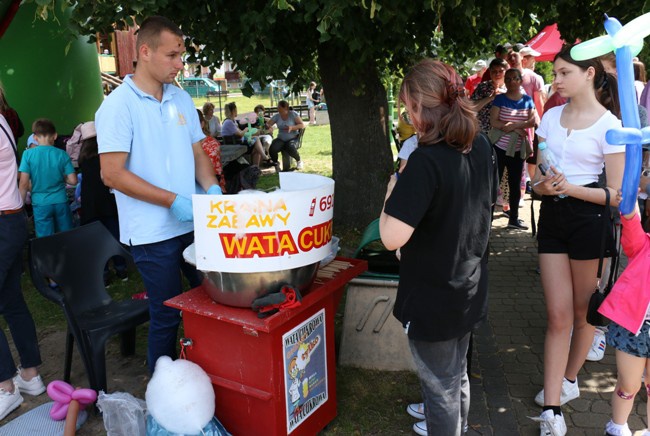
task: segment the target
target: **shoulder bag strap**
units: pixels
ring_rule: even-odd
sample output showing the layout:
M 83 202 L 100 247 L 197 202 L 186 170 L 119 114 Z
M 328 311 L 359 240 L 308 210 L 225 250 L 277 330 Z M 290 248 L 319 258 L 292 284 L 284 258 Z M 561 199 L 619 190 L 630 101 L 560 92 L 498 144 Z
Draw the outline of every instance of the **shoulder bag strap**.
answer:
M 617 248 L 615 252 L 612 257 L 611 262 L 608 281 L 607 285 L 604 290 L 604 295 L 607 296 L 618 277 L 621 247 L 620 226 L 617 224 L 614 228 L 614 232 L 615 244 Z
M 18 158 L 17 147 L 15 143 L 12 139 L 12 138 L 2 124 L 0 124 L 0 128 L 4 133 L 12 146 L 13 147 L 16 160 L 17 164 L 18 162 Z
M 602 271 L 606 241 L 608 222 L 609 224 L 608 216 L 609 212 L 610 198 L 610 193 L 607 187 L 603 188 L 605 192 L 606 197 L 606 201 L 602 217 L 603 221 L 603 229 L 601 237 L 601 243 L 599 261 L 597 273 L 597 284 L 600 285 L 600 281 L 602 276 Z

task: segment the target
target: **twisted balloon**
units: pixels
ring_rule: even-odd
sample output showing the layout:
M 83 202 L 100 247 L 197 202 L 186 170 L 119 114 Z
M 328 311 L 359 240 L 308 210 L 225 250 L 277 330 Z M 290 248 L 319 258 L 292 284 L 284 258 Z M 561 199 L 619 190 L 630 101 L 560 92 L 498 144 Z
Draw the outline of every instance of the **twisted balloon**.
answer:
M 49 397 L 54 400 L 54 404 L 50 411 L 50 417 L 54 420 L 59 421 L 65 419 L 67 414 L 70 403 L 73 399 L 79 403 L 81 409 L 85 408 L 86 406 L 95 402 L 97 398 L 97 392 L 91 389 L 75 389 L 69 384 L 63 381 L 57 380 L 49 383 L 47 387 L 47 392 Z
M 626 145 L 625 165 L 622 190 L 622 200 L 619 206 L 621 213 L 626 214 L 631 213 L 635 206 L 641 172 L 642 152 L 642 143 L 650 143 L 650 127 L 640 128 L 640 122 L 637 99 L 634 84 L 634 76 L 632 58 L 640 52 L 643 46 L 643 39 L 650 34 L 650 12 L 634 19 L 624 26 L 615 18 L 610 18 L 605 13 L 605 21 L 604 26 L 607 34 L 581 43 L 572 48 L 571 53 L 572 58 L 576 60 L 585 60 L 601 56 L 612 51 L 616 53 L 616 63 L 619 99 L 621 108 L 623 127 L 609 130 L 606 134 L 606 141 L 613 145 Z

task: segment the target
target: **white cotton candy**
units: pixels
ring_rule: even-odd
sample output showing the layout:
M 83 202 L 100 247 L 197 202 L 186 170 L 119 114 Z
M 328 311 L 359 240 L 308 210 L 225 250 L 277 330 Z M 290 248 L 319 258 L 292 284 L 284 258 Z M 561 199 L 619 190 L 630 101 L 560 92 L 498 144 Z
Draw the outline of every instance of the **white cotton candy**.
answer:
M 183 359 L 173 361 L 167 356 L 162 356 L 157 360 L 154 373 L 147 387 L 145 396 L 148 410 L 156 421 L 169 432 L 195 434 L 200 433 L 202 428 L 206 426 L 215 414 L 215 396 L 210 379 L 203 369 L 194 363 Z

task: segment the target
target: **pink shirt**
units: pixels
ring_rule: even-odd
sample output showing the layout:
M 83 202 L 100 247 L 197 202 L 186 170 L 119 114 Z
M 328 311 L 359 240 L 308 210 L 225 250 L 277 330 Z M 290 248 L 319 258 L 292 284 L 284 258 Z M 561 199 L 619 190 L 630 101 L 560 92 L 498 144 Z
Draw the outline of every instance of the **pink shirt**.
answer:
M 0 128 L 0 211 L 20 209 L 23 205 L 22 199 L 18 189 L 17 166 L 14 149 L 12 143 L 4 132 Z M 0 123 L 11 137 L 11 141 L 14 141 L 10 128 L 4 117 L 0 114 Z
M 476 87 L 482 80 L 482 76 L 483 75 L 479 76 L 478 73 L 468 77 L 465 83 L 465 87 L 468 93 L 468 97 L 472 95 Z
M 541 76 L 537 74 L 533 71 L 529 69 L 524 68 L 522 71 L 522 85 L 527 95 L 529 95 L 535 103 L 535 93 L 541 93 L 544 89 L 544 82 Z M 542 115 L 543 111 L 543 107 L 536 107 L 538 114 Z
M 638 212 L 634 217 L 628 220 L 622 217 L 621 221 L 623 226 L 621 238 L 621 244 L 628 258 L 628 264 L 614 285 L 611 291 L 601 306 L 598 311 L 605 316 L 636 335 L 640 332 L 650 307 L 650 235 L 645 233 L 641 225 L 640 218 Z

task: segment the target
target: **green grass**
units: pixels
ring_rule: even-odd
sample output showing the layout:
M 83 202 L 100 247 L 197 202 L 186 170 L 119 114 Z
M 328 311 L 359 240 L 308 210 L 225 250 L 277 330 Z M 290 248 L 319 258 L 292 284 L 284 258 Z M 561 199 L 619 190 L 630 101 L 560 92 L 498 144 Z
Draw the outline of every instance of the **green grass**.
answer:
M 248 112 L 252 112 L 255 106 L 261 104 L 266 108 L 277 106 L 277 100 L 272 104 L 269 96 L 261 95 L 255 95 L 251 97 L 245 97 L 238 92 L 230 94 L 226 97 L 222 97 L 221 101 L 222 109 L 226 103 L 234 102 L 236 103 L 239 114 L 243 114 Z M 209 101 L 215 105 L 215 112 L 218 117 L 219 113 L 219 101 L 218 97 L 205 97 L 203 98 L 193 98 L 194 103 L 197 108 L 201 108 L 205 102 Z M 293 101 L 289 99 L 289 104 L 300 104 L 297 100 Z M 223 115 L 220 119 L 224 119 Z

